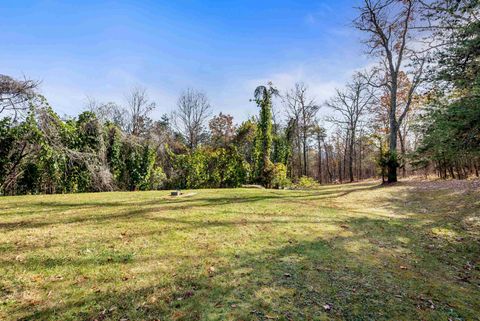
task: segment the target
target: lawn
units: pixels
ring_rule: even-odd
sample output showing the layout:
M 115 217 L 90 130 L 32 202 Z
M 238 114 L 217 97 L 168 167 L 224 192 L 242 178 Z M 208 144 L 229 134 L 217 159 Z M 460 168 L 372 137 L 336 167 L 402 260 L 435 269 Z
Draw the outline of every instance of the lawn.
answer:
M 197 190 L 195 195 L 174 198 L 166 191 L 0 197 L 0 319 L 93 320 L 334 320 L 480 320 L 480 190 L 465 184 L 407 182 L 381 188 L 376 182 L 329 186 L 307 191 L 244 189 Z

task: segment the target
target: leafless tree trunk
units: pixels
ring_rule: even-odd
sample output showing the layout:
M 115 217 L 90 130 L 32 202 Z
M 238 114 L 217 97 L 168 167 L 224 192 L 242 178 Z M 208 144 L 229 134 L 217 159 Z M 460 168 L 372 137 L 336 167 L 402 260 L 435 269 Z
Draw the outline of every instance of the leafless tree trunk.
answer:
M 358 157 L 358 173 L 357 175 L 359 180 L 361 180 L 363 179 L 362 164 L 362 139 L 359 140 Z
M 406 168 L 405 157 L 406 153 L 405 142 L 406 137 L 403 134 L 401 129 L 399 127 L 398 136 L 399 134 L 400 146 L 400 150 L 402 157 L 402 177 L 405 178 L 406 176 Z
M 313 131 L 315 134 L 317 142 L 318 156 L 318 180 L 321 185 L 323 182 L 322 161 L 322 144 L 324 144 L 324 140 L 326 136 L 325 130 L 324 128 L 320 126 L 319 122 L 317 120 L 316 124 L 317 123 Z
M 329 182 L 331 183 L 333 179 L 331 169 L 330 171 L 330 166 L 329 149 L 327 144 L 324 139 L 323 144 L 324 144 L 325 156 L 325 163 L 326 169 L 328 176 Z
M 323 184 L 323 180 L 322 165 L 322 146 L 321 141 L 318 141 L 318 179 L 320 184 Z

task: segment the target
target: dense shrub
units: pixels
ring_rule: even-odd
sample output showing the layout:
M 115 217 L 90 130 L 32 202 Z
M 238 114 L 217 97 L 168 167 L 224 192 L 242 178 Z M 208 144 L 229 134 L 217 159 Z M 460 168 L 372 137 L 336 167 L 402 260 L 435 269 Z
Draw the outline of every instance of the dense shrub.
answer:
M 169 186 L 173 188 L 200 188 L 209 187 L 213 188 L 222 187 L 237 187 L 246 182 L 248 175 L 248 165 L 234 147 L 213 149 L 207 148 L 198 148 L 192 152 L 184 154 L 175 154 L 169 151 L 170 162 L 173 168 L 172 172 L 176 174 L 170 178 Z
M 283 188 L 291 186 L 291 181 L 287 177 L 287 166 L 281 163 L 278 163 L 273 165 L 271 186 L 275 188 Z
M 166 182 L 167 178 L 166 174 L 165 173 L 161 167 L 156 167 L 152 172 L 150 176 L 149 189 L 154 190 L 158 190 L 163 188 Z
M 298 188 L 305 189 L 310 189 L 319 187 L 319 186 L 318 182 L 314 179 L 310 177 L 304 176 L 302 176 L 296 185 Z

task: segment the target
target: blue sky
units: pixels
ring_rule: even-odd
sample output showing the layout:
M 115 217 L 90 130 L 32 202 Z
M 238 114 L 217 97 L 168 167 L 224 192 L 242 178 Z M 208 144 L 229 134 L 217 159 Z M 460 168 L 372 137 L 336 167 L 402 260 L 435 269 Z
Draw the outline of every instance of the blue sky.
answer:
M 61 114 L 75 115 L 84 109 L 87 95 L 102 101 L 124 102 L 126 93 L 134 86 L 144 86 L 157 104 L 156 117 L 173 109 L 178 96 L 185 88 L 194 88 L 206 92 L 216 112 L 231 113 L 238 122 L 258 112 L 256 108 L 249 100 L 256 86 L 270 80 L 281 90 L 289 88 L 297 81 L 305 81 L 320 103 L 331 94 L 334 88 L 342 85 L 354 71 L 367 65 L 367 58 L 362 54 L 361 36 L 350 24 L 356 13 L 354 7 L 358 1 L 347 0 L 301 1 L 207 1 L 42 1 L 2 0 L 0 4 L 0 35 L 2 42 L 0 53 L 0 73 L 18 77 L 23 75 L 42 81 L 41 89 L 55 109 Z

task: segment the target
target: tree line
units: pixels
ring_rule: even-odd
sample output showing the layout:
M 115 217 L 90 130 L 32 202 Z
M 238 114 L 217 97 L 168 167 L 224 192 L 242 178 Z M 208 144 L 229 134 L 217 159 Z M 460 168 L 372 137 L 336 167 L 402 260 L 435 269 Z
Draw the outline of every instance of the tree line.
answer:
M 238 187 L 244 184 L 258 184 L 271 188 L 350 182 L 364 179 L 381 177 L 384 182 L 397 182 L 397 175 L 435 174 L 442 178 L 465 178 L 479 174 L 480 161 L 480 30 L 478 1 L 364 0 L 353 25 L 364 34 L 364 47 L 375 63 L 370 68 L 355 72 L 343 88 L 338 88 L 327 101 L 318 102 L 305 83 L 297 83 L 290 89 L 279 90 L 271 83 L 258 86 L 252 94 L 251 103 L 257 105 L 258 115 L 237 124 L 229 114 L 212 115 L 212 107 L 206 93 L 188 88 L 179 97 L 173 112 L 154 120 L 151 113 L 158 107 L 144 88 L 133 88 L 124 103 L 89 100 L 83 111 L 77 117 L 59 116 L 38 91 L 39 82 L 0 75 L 0 193 L 8 195 L 38 193 L 66 193 L 95 191 Z

